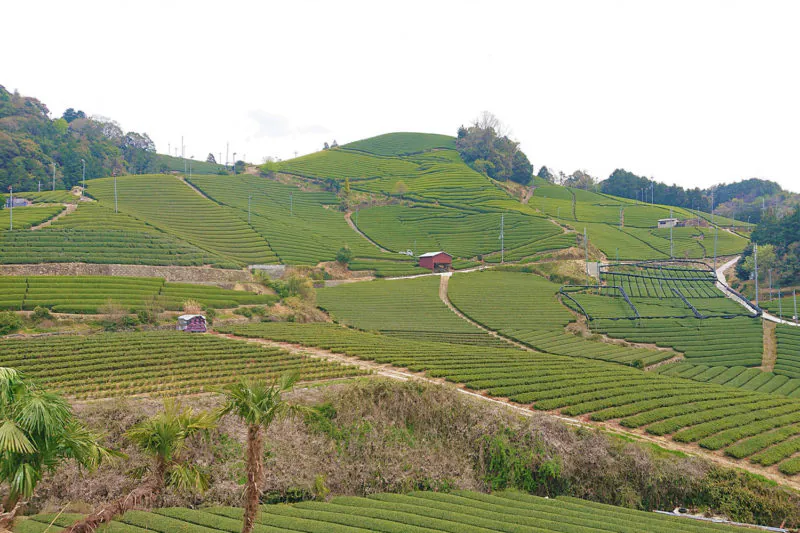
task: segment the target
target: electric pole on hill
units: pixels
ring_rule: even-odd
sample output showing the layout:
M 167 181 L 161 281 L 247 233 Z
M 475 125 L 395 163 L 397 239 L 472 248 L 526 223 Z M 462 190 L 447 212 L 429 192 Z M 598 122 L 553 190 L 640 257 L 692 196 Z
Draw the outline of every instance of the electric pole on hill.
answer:
M 798 320 L 797 311 L 797 304 L 796 293 L 796 289 L 793 289 L 793 300 L 794 308 L 793 319 L 796 324 Z
M 113 173 L 114 179 L 114 207 L 115 213 L 118 213 L 117 186 L 117 180 L 116 171 L 115 169 Z
M 10 195 L 9 200 L 9 204 L 10 224 L 10 231 L 13 231 L 13 186 L 9 186 Z
M 83 167 L 83 172 L 82 179 L 83 183 L 80 197 L 83 198 L 84 192 L 86 187 L 85 183 L 86 175 L 86 164 L 85 159 L 81 159 L 81 160 Z

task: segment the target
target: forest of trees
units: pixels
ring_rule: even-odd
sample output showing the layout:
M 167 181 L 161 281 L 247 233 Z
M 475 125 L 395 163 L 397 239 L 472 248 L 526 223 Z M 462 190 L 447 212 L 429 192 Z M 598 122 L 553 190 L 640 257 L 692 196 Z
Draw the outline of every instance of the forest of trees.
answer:
M 762 246 L 772 245 L 774 252 L 774 262 L 770 265 L 780 284 L 797 283 L 800 279 L 800 208 L 796 208 L 789 214 L 781 217 L 775 209 L 767 209 L 764 215 L 752 234 L 752 241 L 759 245 L 759 266 L 761 270 L 762 260 Z M 741 265 L 752 252 L 752 248 L 748 247 L 740 262 Z
M 45 104 L 34 98 L 21 96 L 18 92 L 10 92 L 0 85 L 0 190 L 6 191 L 11 184 L 18 191 L 35 191 L 41 179 L 43 189 L 52 187 L 53 162 L 56 166 L 56 188 L 63 190 L 79 183 L 82 178 L 83 167 L 81 159 L 86 161 L 86 179 L 126 173 L 157 172 L 156 164 L 155 145 L 148 135 L 134 132 L 124 132 L 118 123 L 102 117 L 89 117 L 82 111 L 70 108 L 65 111 L 62 117 L 51 119 L 50 112 Z
M 456 146 L 464 161 L 475 170 L 492 178 L 501 181 L 509 180 L 523 184 L 529 184 L 533 176 L 533 167 L 528 158 L 519 147 L 519 143 L 512 140 L 505 134 L 503 126 L 499 120 L 490 113 L 485 112 L 468 127 L 461 126 L 458 130 Z

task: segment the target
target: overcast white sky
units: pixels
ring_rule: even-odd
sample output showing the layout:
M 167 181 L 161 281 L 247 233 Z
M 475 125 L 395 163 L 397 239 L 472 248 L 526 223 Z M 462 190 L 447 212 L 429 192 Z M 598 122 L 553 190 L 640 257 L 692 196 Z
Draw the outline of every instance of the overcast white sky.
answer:
M 117 120 L 124 129 L 149 133 L 161 153 L 178 146 L 184 134 L 187 154 L 203 160 L 210 151 L 225 157 L 226 140 L 239 157 L 258 163 L 265 155 L 287 158 L 321 149 L 323 141 L 347 142 L 390 131 L 420 131 L 450 134 L 486 109 L 505 122 L 537 168 L 543 164 L 568 173 L 581 168 L 603 179 L 617 166 L 670 183 L 693 187 L 757 176 L 775 180 L 791 190 L 800 191 L 798 156 L 800 113 L 800 1 L 740 1 L 463 1 L 189 2 L 158 1 L 108 2 L 25 0 L 2 6 L 0 84 L 43 101 L 57 117 L 69 106 Z

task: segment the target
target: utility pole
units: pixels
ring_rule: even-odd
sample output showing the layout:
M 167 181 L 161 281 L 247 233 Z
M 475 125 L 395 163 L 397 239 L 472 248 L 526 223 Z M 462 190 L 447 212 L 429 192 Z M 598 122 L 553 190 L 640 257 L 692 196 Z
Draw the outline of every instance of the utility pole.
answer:
M 80 197 L 83 198 L 84 193 L 86 186 L 85 182 L 86 174 L 86 164 L 84 159 L 81 159 L 81 160 L 83 167 L 83 174 L 82 178 L 83 184 Z
M 797 324 L 798 318 L 797 307 L 796 290 L 797 289 L 793 289 L 793 300 L 794 308 L 793 319 Z
M 359 209 L 357 206 L 356 213 L 356 217 L 355 217 L 356 219 L 355 224 L 356 222 L 356 226 L 358 226 L 358 219 Z
M 778 294 L 779 312 L 779 316 L 781 320 L 783 320 L 782 307 L 782 294 L 780 286 L 778 289 Z
M 504 214 L 501 214 L 501 226 L 500 233 L 499 237 L 501 241 L 501 264 L 505 263 L 504 262 Z
M 759 304 L 759 297 L 758 274 L 758 245 L 754 243 L 754 256 L 755 288 L 755 301 L 757 308 Z
M 651 182 L 651 205 L 654 205 L 654 182 Z
M 9 201 L 10 227 L 10 231 L 13 231 L 13 186 L 9 186 L 10 196 Z
M 41 192 L 41 180 L 38 180 L 38 192 Z
M 191 158 L 189 162 L 189 179 L 191 182 L 192 174 L 192 167 L 193 157 L 195 156 L 191 156 Z
M 118 203 L 117 186 L 117 182 L 116 169 L 113 174 L 114 174 L 114 206 L 115 213 L 118 213 Z
M 236 173 L 236 166 L 235 168 L 236 160 L 236 152 L 233 152 L 233 166 L 234 176 Z
M 53 171 L 52 186 L 52 190 L 55 191 L 55 187 L 56 171 L 56 164 L 57 163 L 53 162 Z

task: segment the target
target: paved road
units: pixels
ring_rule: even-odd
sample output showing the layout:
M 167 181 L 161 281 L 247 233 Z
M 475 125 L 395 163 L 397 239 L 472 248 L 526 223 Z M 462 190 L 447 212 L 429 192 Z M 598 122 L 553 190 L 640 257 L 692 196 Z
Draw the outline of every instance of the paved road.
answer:
M 737 256 L 719 267 L 716 271 L 716 275 L 718 282 L 718 287 L 732 299 L 749 310 L 754 311 L 751 306 L 744 302 L 737 296 L 726 291 L 720 284 L 727 286 L 727 281 L 724 272 L 732 266 L 739 260 L 739 256 Z M 792 326 L 799 326 L 800 324 L 791 321 L 783 320 L 780 318 L 771 314 L 765 310 L 762 310 L 762 317 L 766 320 L 776 323 Z

